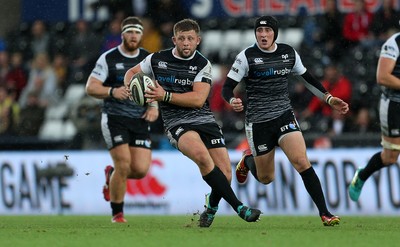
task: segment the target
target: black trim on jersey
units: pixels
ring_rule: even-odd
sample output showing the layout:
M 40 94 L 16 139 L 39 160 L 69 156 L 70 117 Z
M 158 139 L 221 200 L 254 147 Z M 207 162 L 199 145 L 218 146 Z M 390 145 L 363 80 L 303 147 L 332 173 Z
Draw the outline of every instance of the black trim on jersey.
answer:
M 233 91 L 235 87 L 240 83 L 228 77 L 224 83 L 223 88 L 221 92 L 222 97 L 223 97 L 228 103 L 233 96 L 234 98 L 234 94 Z
M 321 83 L 312 75 L 307 71 L 305 73 L 299 76 L 295 76 L 298 78 L 303 82 L 307 89 L 311 91 L 314 95 L 318 97 L 319 99 L 324 100 L 324 97 L 327 92 L 327 91 Z
M 307 71 L 305 73 L 301 75 L 307 83 L 314 87 L 320 91 L 325 94 L 327 91 L 324 87 L 312 74 Z

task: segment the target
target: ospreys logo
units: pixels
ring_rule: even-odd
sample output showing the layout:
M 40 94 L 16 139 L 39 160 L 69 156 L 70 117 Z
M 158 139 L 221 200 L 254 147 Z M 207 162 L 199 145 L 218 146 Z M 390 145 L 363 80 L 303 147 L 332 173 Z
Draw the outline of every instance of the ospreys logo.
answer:
M 289 55 L 288 54 L 285 54 L 281 55 L 281 56 L 283 60 L 283 62 L 289 62 L 288 57 L 289 59 Z
M 198 70 L 197 66 L 189 66 L 189 70 L 188 73 L 195 74 L 197 73 L 197 68 Z

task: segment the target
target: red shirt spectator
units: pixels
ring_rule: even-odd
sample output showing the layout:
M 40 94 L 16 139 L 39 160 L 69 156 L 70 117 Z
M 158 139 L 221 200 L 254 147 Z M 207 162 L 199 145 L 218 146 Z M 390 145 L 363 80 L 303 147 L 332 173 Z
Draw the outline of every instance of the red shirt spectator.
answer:
M 230 67 L 229 67 L 222 65 L 221 68 L 221 73 L 220 71 L 221 78 L 213 82 L 209 98 L 210 109 L 216 114 L 218 115 L 217 118 L 219 117 L 219 114 L 223 114 L 226 111 L 232 111 L 232 109 L 226 101 L 222 98 L 221 94 L 222 90 L 226 77 L 226 76 L 229 71 Z
M 351 102 L 352 85 L 349 79 L 340 73 L 336 65 L 332 64 L 326 67 L 324 71 L 324 79 L 322 82 L 323 86 L 333 95 L 340 98 L 346 102 Z M 323 116 L 330 116 L 332 112 L 332 108 L 326 103 L 315 96 L 313 96 L 307 108 L 303 113 L 303 117 L 308 117 L 319 110 Z
M 18 100 L 21 93 L 27 84 L 27 76 L 28 78 L 27 72 L 24 67 L 23 64 L 23 57 L 22 53 L 18 52 L 16 52 L 12 54 L 11 61 L 11 68 L 6 77 L 6 82 L 7 88 L 9 88 L 15 90 L 16 96 L 16 100 Z
M 355 43 L 356 44 L 361 41 L 367 38 L 369 34 L 370 26 L 373 20 L 373 13 L 369 12 L 366 8 L 365 1 L 363 0 L 354 0 L 354 11 L 349 13 L 345 15 L 343 26 L 343 33 L 344 39 L 351 43 Z

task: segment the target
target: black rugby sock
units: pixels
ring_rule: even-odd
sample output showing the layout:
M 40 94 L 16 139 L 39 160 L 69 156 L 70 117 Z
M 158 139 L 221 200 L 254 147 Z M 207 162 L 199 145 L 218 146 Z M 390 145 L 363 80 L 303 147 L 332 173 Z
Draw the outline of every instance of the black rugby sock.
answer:
M 237 213 L 237 210 L 238 206 L 242 205 L 242 204 L 238 199 L 234 193 L 227 179 L 220 169 L 216 166 L 215 166 L 213 170 L 208 174 L 204 176 L 203 175 L 203 180 L 211 187 L 213 192 L 215 192 L 217 196 L 218 194 L 228 202 Z
M 216 190 L 212 190 L 209 196 L 209 203 L 210 207 L 218 207 L 219 203 L 222 198 L 222 196 L 218 193 L 214 191 Z
M 257 175 L 256 165 L 255 164 L 254 158 L 251 154 L 250 156 L 246 156 L 244 162 L 245 166 L 249 168 L 252 174 L 256 180 L 260 182 Z
M 384 167 L 381 156 L 381 152 L 378 152 L 371 157 L 366 166 L 363 170 L 359 172 L 359 175 L 358 175 L 361 180 L 365 181 L 375 172 L 383 168 Z
M 319 211 L 320 216 L 323 215 L 330 215 L 330 213 L 327 208 L 325 200 L 320 181 L 313 168 L 314 167 L 310 167 L 310 168 L 300 173 L 301 176 L 306 189 Z
M 124 202 L 118 203 L 111 202 L 110 205 L 111 203 L 112 214 L 113 216 L 121 212 L 123 212 L 123 208 Z

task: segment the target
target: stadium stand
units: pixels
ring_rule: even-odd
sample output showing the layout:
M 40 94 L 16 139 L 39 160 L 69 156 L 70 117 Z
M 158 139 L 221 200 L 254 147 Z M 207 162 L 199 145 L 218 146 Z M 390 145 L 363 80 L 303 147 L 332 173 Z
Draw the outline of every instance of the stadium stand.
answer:
M 253 24 L 255 18 L 226 18 L 222 20 L 215 18 L 200 20 L 202 31 L 202 42 L 199 49 L 213 64 L 214 69 L 213 74 L 216 80 L 223 77 L 220 73 L 220 64 L 231 64 L 236 54 L 241 50 L 255 43 Z M 64 95 L 60 95 L 60 103 L 47 106 L 44 123 L 35 142 L 34 138 L 27 138 L 23 140 L 18 138 L 3 138 L 0 142 L 0 149 L 6 149 L 12 147 L 16 147 L 19 141 L 21 147 L 25 147 L 29 144 L 33 148 L 37 147 L 44 148 L 65 148 L 78 132 L 75 124 L 70 119 L 70 114 L 75 104 L 84 98 L 85 93 L 84 84 L 67 81 Z M 373 113 L 377 110 L 379 89 L 375 81 L 375 70 L 381 44 L 377 44 L 367 49 L 360 46 L 347 50 L 342 60 L 337 62 L 343 67 L 343 74 L 349 77 L 353 84 L 353 94 L 351 104 L 354 111 L 368 103 L 368 108 L 372 114 L 372 121 L 378 121 Z M 279 31 L 278 41 L 290 44 L 302 55 L 303 63 L 321 79 L 323 73 L 323 69 L 330 59 L 321 45 L 313 47 L 304 47 L 304 31 L 298 17 L 290 17 L 280 19 L 281 27 Z M 70 43 L 70 36 L 75 23 L 58 22 L 49 25 L 48 29 L 51 36 L 52 43 L 49 54 L 54 54 L 68 50 Z M 32 23 L 22 22 L 5 37 L 9 52 L 19 51 L 25 54 L 30 54 L 29 42 L 31 35 L 30 30 Z M 364 135 L 350 134 L 331 137 L 333 146 L 379 145 L 379 137 L 374 133 Z M 101 20 L 90 23 L 91 31 L 100 39 L 104 38 L 109 23 Z M 228 148 L 233 148 L 238 142 L 238 138 L 243 132 L 226 132 Z M 305 131 L 307 145 L 312 146 L 313 140 L 324 133 L 320 132 L 311 132 Z M 162 130 L 154 129 L 154 140 L 156 149 L 158 142 L 164 138 Z M 29 70 L 30 60 L 27 56 L 25 67 Z M 55 145 L 46 145 L 46 141 Z M 305 126 L 309 123 L 305 122 Z

